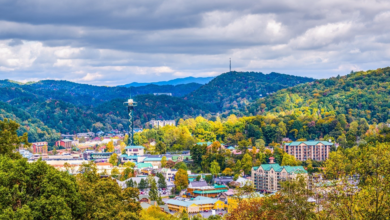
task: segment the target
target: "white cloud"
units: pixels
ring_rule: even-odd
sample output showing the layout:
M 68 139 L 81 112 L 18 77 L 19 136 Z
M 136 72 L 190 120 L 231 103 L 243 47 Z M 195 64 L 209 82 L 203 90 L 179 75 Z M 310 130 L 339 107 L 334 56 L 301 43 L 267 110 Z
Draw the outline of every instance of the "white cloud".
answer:
M 165 80 L 177 77 L 194 76 L 212 76 L 228 71 L 228 62 L 231 57 L 233 70 L 246 71 L 278 72 L 322 78 L 348 73 L 352 70 L 363 69 L 374 69 L 388 65 L 390 57 L 390 27 L 388 23 L 390 16 L 390 1 L 332 0 L 324 0 L 312 1 L 308 0 L 296 1 L 283 0 L 275 2 L 263 0 L 221 1 L 209 1 L 201 0 L 190 2 L 171 0 L 130 1 L 118 0 L 108 3 L 90 0 L 71 0 L 67 3 L 45 0 L 26 0 L 23 5 L 12 1 L 0 2 L 0 78 L 8 78 L 16 80 L 60 79 L 84 82 L 101 85 L 117 85 L 136 81 L 141 82 Z

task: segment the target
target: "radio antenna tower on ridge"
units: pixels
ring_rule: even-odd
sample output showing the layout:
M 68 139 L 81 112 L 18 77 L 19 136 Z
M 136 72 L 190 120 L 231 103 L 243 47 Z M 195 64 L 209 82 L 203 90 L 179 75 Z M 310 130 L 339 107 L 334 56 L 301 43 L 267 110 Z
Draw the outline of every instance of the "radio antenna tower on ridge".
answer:
M 231 73 L 231 58 L 228 59 L 230 60 L 229 66 L 229 70 Z

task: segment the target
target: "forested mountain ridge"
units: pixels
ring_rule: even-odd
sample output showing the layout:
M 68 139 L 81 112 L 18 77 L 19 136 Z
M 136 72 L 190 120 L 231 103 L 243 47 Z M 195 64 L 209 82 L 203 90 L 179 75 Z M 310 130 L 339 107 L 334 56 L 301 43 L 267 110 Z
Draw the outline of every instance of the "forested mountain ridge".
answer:
M 150 85 L 150 84 L 157 85 L 178 85 L 194 83 L 203 85 L 211 81 L 214 77 L 187 77 L 183 78 L 179 78 L 166 81 L 153 82 L 147 83 L 141 83 L 135 82 L 123 85 L 123 87 L 136 87 Z
M 344 114 L 349 117 L 364 118 L 371 122 L 386 122 L 389 118 L 390 102 L 389 98 L 390 90 L 390 67 L 380 69 L 364 71 L 354 72 L 345 76 L 339 76 L 326 79 L 317 80 L 313 82 L 302 84 L 294 87 L 281 90 L 266 98 L 260 99 L 245 109 L 245 113 L 255 115 L 270 112 L 276 113 L 286 111 L 293 111 L 300 112 L 307 115 L 315 114 L 320 115 L 333 115 Z
M 53 143 L 60 138 L 60 134 L 54 129 L 47 127 L 43 122 L 38 119 L 33 117 L 28 113 L 21 109 L 15 107 L 9 104 L 0 101 L 0 120 L 4 120 L 5 118 L 13 120 L 20 124 L 20 128 L 18 130 L 18 134 L 21 135 L 26 132 L 28 133 L 28 137 L 30 142 L 37 141 L 37 140 L 46 141 L 53 144 Z
M 109 101 L 116 98 L 126 98 L 130 97 L 130 93 L 133 96 L 145 94 L 162 93 L 170 93 L 174 96 L 181 97 L 199 88 L 201 84 L 194 83 L 177 85 L 149 85 L 132 88 L 119 87 L 97 86 L 77 83 L 66 81 L 48 80 L 44 80 L 36 82 L 31 82 L 24 84 L 15 82 L 8 80 L 0 80 L 0 87 L 2 94 L 7 94 L 7 97 L 1 97 L 0 99 L 4 101 L 9 101 L 10 99 L 22 96 L 27 96 L 45 99 L 53 99 L 60 100 L 77 105 L 91 106 L 91 105 L 95 106 L 101 104 L 102 102 Z
M 233 109 L 238 109 L 256 100 L 260 97 L 264 97 L 271 93 L 275 92 L 281 89 L 294 86 L 300 83 L 304 83 L 314 81 L 314 79 L 305 77 L 301 77 L 277 73 L 264 74 L 260 72 L 239 72 L 234 71 L 226 73 L 220 75 L 207 84 L 194 91 L 186 96 L 186 100 L 197 101 L 214 104 L 222 111 Z
M 162 95 L 158 96 L 150 95 L 140 95 L 133 98 L 137 102 L 137 106 L 134 112 L 135 126 L 142 127 L 144 123 L 154 119 L 157 120 L 174 120 L 180 118 L 187 118 L 210 113 L 215 113 L 219 110 L 213 105 L 209 104 L 200 104 L 188 101 L 181 98 Z M 108 119 L 111 121 L 120 121 L 120 119 L 126 119 L 120 123 L 125 126 L 128 126 L 128 120 L 127 110 L 122 104 L 127 100 L 123 99 L 115 99 L 108 102 L 106 102 L 94 108 L 93 111 L 101 117 Z

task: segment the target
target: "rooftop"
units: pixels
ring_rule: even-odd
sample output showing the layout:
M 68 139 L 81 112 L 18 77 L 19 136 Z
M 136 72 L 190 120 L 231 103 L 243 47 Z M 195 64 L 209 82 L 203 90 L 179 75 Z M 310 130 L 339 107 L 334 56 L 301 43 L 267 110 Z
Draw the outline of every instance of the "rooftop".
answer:
M 144 161 L 161 161 L 162 159 L 162 157 L 158 157 L 160 158 L 145 158 Z
M 202 180 L 204 181 L 194 181 L 190 183 L 188 187 L 203 187 L 208 186 L 206 181 Z
M 193 193 L 198 194 L 208 194 L 221 193 L 229 191 L 227 189 L 223 189 L 221 190 L 215 190 L 201 191 L 195 190 L 197 191 L 193 191 Z
M 297 146 L 303 143 L 304 144 L 310 146 L 317 145 L 318 143 L 322 143 L 324 145 L 333 145 L 333 143 L 326 141 L 316 141 L 313 140 L 309 141 L 299 141 L 288 143 L 287 143 L 284 145 L 291 146 Z
M 214 199 L 206 197 L 200 196 L 199 196 L 193 200 L 189 201 L 181 201 L 173 199 L 166 201 L 166 204 L 170 204 L 179 206 L 188 207 L 192 205 L 193 204 L 199 205 L 208 204 L 215 204 L 218 200 L 219 199 Z
M 142 146 L 126 146 L 125 149 L 144 149 L 144 147 Z
M 288 173 L 307 173 L 303 166 L 281 166 L 278 164 L 262 164 L 261 167 L 266 171 L 268 171 L 272 169 L 277 172 L 281 172 L 284 168 Z M 253 167 L 254 170 L 256 170 L 260 167 Z
M 208 146 L 212 144 L 212 142 L 198 142 L 197 145 L 202 145 L 206 144 Z
M 149 168 L 147 167 L 151 168 L 154 166 L 150 163 L 139 163 L 135 166 L 137 166 L 137 168 Z
M 71 142 L 73 140 L 68 139 L 64 139 L 60 141 L 68 142 Z

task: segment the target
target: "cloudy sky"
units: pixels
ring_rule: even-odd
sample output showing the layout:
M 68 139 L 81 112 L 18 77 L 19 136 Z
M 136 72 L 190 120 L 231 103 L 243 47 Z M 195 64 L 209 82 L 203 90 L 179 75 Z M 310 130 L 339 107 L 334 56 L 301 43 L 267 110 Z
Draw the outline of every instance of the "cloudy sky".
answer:
M 347 74 L 352 70 L 366 70 L 389 66 L 390 54 L 390 0 L 255 0 L 199 0 L 193 1 L 171 0 L 112 0 L 108 1 L 90 0 L 69 0 L 65 1 L 41 0 L 0 0 L 0 78 L 22 81 L 35 81 L 43 79 L 60 79 L 99 85 L 118 85 L 133 82 L 150 82 L 190 76 L 214 76 L 227 71 L 229 58 L 232 58 L 232 69 L 240 71 L 259 71 L 264 73 L 275 72 L 318 78 Z

